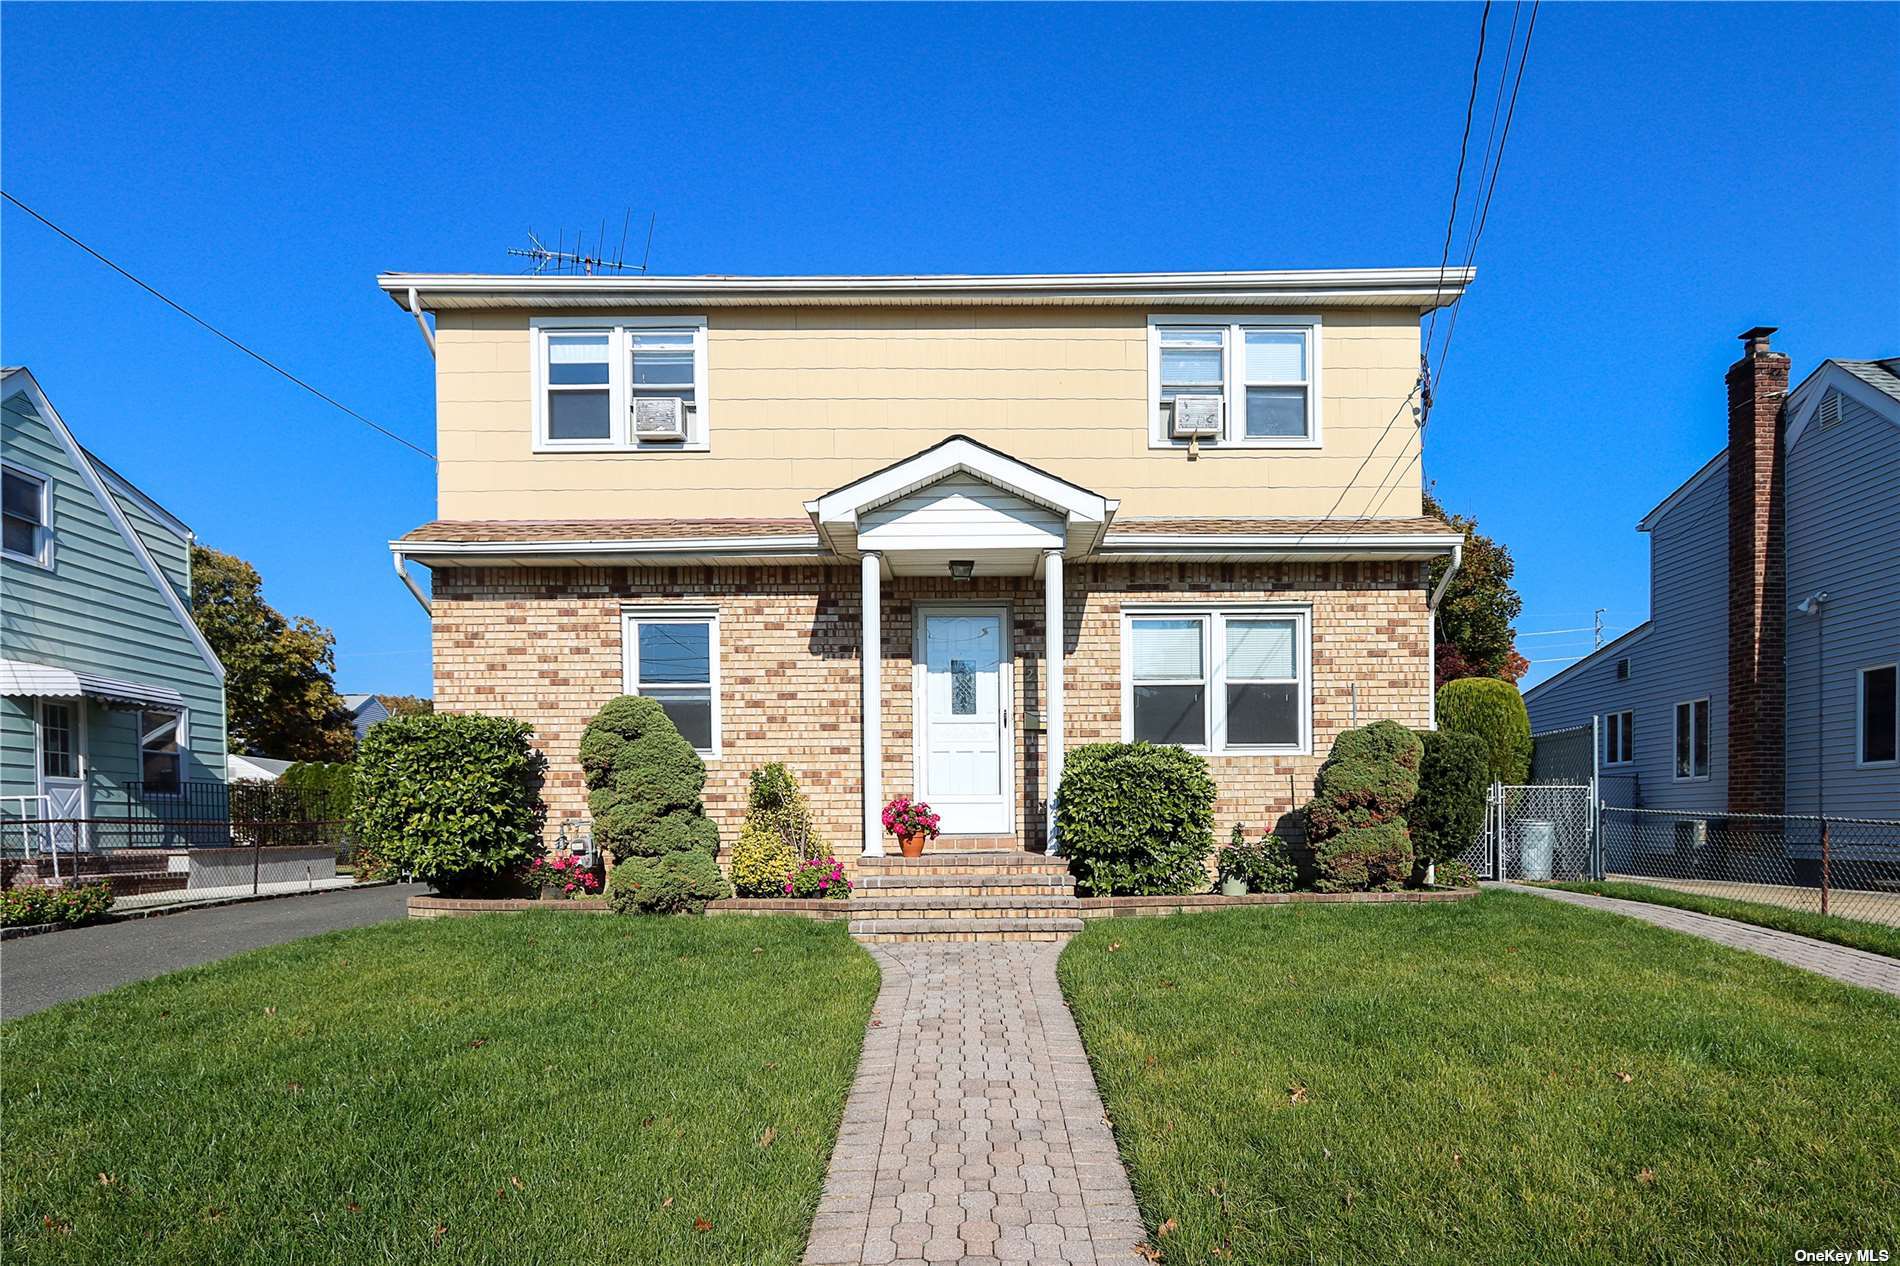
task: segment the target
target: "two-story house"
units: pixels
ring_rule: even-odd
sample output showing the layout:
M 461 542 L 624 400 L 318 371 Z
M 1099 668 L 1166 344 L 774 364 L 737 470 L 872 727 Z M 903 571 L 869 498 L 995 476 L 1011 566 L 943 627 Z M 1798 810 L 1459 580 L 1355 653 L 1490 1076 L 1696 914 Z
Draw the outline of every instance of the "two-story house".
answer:
M 439 517 L 392 543 L 396 565 L 432 612 L 436 706 L 514 715 L 531 723 L 549 758 L 550 831 L 587 813 L 576 752 L 582 728 L 603 702 L 625 691 L 655 697 L 707 761 L 709 812 L 734 839 L 751 769 L 781 759 L 793 769 L 838 852 L 881 854 L 880 806 L 901 791 L 930 801 L 949 834 L 1042 849 L 1066 749 L 1103 740 L 1154 740 L 1204 752 L 1219 787 L 1220 823 L 1270 827 L 1305 798 L 1337 732 L 1384 717 L 1422 728 L 1432 721 L 1433 560 L 1458 557 L 1460 535 L 1420 512 L 1419 316 L 1463 292 L 1468 271 L 1371 270 L 1054 276 L 705 277 L 382 275 L 379 286 L 421 325 L 436 362 Z M 432 570 L 426 596 L 408 566 Z
M 224 674 L 191 616 L 190 529 L 82 446 L 26 368 L 0 370 L 0 476 L 4 481 L 4 540 L 0 544 L 0 849 L 16 853 L 22 843 L 62 851 L 124 842 L 127 831 L 98 832 L 85 820 L 108 817 L 119 823 L 150 817 L 175 820 L 198 816 L 186 797 L 191 788 L 219 787 L 226 775 Z M 7 820 L 58 820 L 54 827 L 5 830 Z
M 1746 351 L 1727 374 L 1729 444 L 1639 522 L 1651 540 L 1651 613 L 1644 623 L 1525 693 L 1534 731 L 1599 723 L 1599 769 L 1611 802 L 1667 810 L 1900 819 L 1900 496 L 1900 360 L 1826 360 L 1790 391 L 1789 358 L 1770 349 L 1770 327 L 1745 332 Z

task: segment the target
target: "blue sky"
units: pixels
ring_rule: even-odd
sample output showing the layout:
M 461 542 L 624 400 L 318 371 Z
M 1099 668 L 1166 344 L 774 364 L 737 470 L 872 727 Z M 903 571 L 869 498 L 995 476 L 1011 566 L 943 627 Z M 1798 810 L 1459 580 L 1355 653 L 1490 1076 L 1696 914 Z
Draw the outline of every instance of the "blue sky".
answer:
M 432 367 L 414 326 L 373 287 L 378 270 L 509 271 L 524 234 L 656 211 L 655 272 L 982 272 L 1437 264 L 1477 31 L 1479 6 L 964 7 L 4 6 L 0 109 L 5 188 L 174 296 L 393 430 L 432 443 Z M 1647 545 L 1632 524 L 1724 443 L 1722 374 L 1747 326 L 1774 323 L 1800 377 L 1825 356 L 1900 355 L 1900 6 L 1544 6 L 1503 173 L 1429 431 L 1426 471 L 1449 506 L 1475 515 L 1516 553 L 1526 633 L 1587 625 L 1596 606 L 1614 633 L 1647 613 Z M 428 692 L 427 625 L 390 571 L 385 541 L 433 515 L 431 466 L 224 347 L 9 206 L 0 222 L 0 357 L 30 366 L 82 439 L 218 545 L 255 561 L 276 604 L 336 629 L 342 689 Z M 1523 640 L 1533 660 L 1578 654 L 1588 636 Z

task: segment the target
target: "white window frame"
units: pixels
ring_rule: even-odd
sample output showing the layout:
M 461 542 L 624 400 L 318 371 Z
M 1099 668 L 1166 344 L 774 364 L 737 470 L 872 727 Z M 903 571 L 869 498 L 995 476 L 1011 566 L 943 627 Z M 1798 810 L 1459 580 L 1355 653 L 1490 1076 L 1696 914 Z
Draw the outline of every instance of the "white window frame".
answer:
M 653 453 L 706 452 L 710 450 L 707 323 L 705 316 L 602 316 L 588 317 L 531 317 L 533 450 L 537 454 L 570 453 Z M 636 331 L 672 331 L 692 333 L 694 401 L 685 411 L 687 438 L 683 441 L 637 439 L 632 435 L 630 411 L 634 393 L 631 389 L 632 334 Z M 608 335 L 610 435 L 606 439 L 556 440 L 548 436 L 548 335 L 590 333 Z
M 162 708 L 146 708 L 134 713 L 139 730 L 140 784 L 147 798 L 174 799 L 184 795 L 189 751 L 189 709 L 171 713 Z M 176 725 L 175 736 L 178 764 L 177 786 L 172 792 L 153 791 L 144 776 L 144 759 L 147 745 L 144 730 L 144 717 L 148 714 L 172 716 Z
M 1633 729 L 1634 711 L 1627 709 L 1605 715 L 1605 739 L 1604 766 L 1609 767 L 1622 767 L 1634 764 L 1633 741 Z M 1611 755 L 1612 736 L 1615 742 L 1615 756 Z
M 35 551 L 29 555 L 0 547 L 4 557 L 48 570 L 53 566 L 53 535 L 51 519 L 53 483 L 50 477 L 40 471 L 9 460 L 0 463 L 0 469 L 19 477 L 37 483 L 39 490 L 38 521 L 35 532 Z
M 1203 743 L 1181 745 L 1187 750 L 1207 755 L 1309 756 L 1313 751 L 1312 672 L 1312 608 L 1306 605 L 1221 603 L 1214 605 L 1197 604 L 1132 606 L 1123 608 L 1120 651 L 1121 741 L 1134 742 L 1134 695 L 1133 624 L 1138 620 L 1167 619 L 1199 621 L 1201 628 L 1203 681 L 1206 686 Z M 1226 624 L 1229 619 L 1263 619 L 1291 619 L 1296 625 L 1296 670 L 1299 675 L 1299 740 L 1293 745 L 1252 745 L 1227 743 L 1226 734 L 1227 678 L 1225 664 Z
M 1217 439 L 1203 437 L 1198 443 L 1211 448 L 1262 449 L 1317 449 L 1322 447 L 1322 316 L 1313 314 L 1248 313 L 1204 314 L 1150 313 L 1147 319 L 1149 448 L 1154 449 L 1186 449 L 1191 440 L 1174 438 L 1161 410 L 1161 348 L 1164 330 L 1173 327 L 1216 328 L 1222 330 L 1223 371 L 1225 380 L 1222 436 Z M 1245 366 L 1245 333 L 1250 330 L 1304 333 L 1306 340 L 1307 435 L 1294 437 L 1247 437 L 1245 433 L 1246 386 L 1290 386 L 1294 383 L 1248 382 Z
M 1695 709 L 1698 704 L 1703 706 L 1706 716 L 1703 728 L 1712 729 L 1713 713 L 1710 698 L 1706 696 L 1678 702 L 1674 705 L 1673 741 L 1669 756 L 1673 782 L 1700 782 L 1709 780 L 1712 772 L 1714 749 L 1711 735 L 1704 735 L 1708 740 L 1709 754 L 1707 766 L 1698 774 L 1694 768 L 1698 737 L 1695 724 Z M 1680 750 L 1684 711 L 1686 707 L 1689 720 L 1689 774 L 1678 772 L 1677 755 Z
M 642 694 L 638 663 L 638 626 L 645 624 L 705 624 L 709 626 L 708 634 L 711 748 L 694 748 L 705 761 L 718 760 L 722 753 L 722 697 L 719 615 L 717 607 L 668 605 L 664 606 L 626 606 L 622 610 L 623 650 L 623 688 L 626 695 Z M 695 686 L 699 683 L 654 683 L 656 688 Z
M 1861 667 L 1857 670 L 1855 699 L 1856 709 L 1855 745 L 1854 750 L 1856 767 L 1879 769 L 1895 767 L 1900 764 L 1900 735 L 1896 735 L 1896 758 L 1883 760 L 1864 760 L 1866 731 L 1866 676 L 1871 672 L 1891 669 L 1896 671 L 1896 690 L 1900 692 L 1900 663 L 1889 662 Z M 1900 731 L 1900 706 L 1896 706 L 1896 729 Z

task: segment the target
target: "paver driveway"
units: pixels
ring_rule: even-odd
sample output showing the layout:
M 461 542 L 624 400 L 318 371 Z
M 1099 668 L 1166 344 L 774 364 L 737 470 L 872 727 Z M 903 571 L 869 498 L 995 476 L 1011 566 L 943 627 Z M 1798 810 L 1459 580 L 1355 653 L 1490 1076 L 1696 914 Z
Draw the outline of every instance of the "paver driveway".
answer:
M 1132 1263 L 1145 1234 L 1073 1021 L 1061 997 L 1054 970 L 1061 945 L 1042 943 L 919 943 L 877 947 L 883 982 L 805 1259 L 810 1266 L 846 1266 L 859 1263 Z

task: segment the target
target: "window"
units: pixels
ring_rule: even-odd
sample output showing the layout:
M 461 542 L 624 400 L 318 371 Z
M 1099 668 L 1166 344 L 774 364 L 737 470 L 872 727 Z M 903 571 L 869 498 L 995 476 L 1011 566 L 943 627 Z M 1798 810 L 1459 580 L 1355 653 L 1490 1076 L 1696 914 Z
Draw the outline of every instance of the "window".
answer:
M 1678 780 L 1707 779 L 1710 771 L 1709 699 L 1678 703 L 1675 713 L 1675 764 L 1674 777 Z
M 68 779 L 79 776 L 74 713 L 73 705 L 41 700 L 39 725 L 42 777 Z
M 1615 664 L 1615 676 L 1617 680 L 1628 680 L 1631 676 L 1631 660 L 1626 657 L 1617 660 Z
M 1155 611 L 1125 618 L 1124 679 L 1124 738 L 1171 744 L 1218 752 L 1300 752 L 1308 746 L 1307 615 L 1306 611 L 1233 609 L 1209 611 Z
M 185 724 L 183 714 L 151 711 L 143 711 L 139 716 L 143 788 L 147 794 L 176 794 L 181 788 L 181 765 Z
M 655 699 L 692 747 L 705 757 L 719 755 L 718 658 L 717 616 L 713 612 L 652 610 L 627 612 L 625 684 L 626 692 Z
M 1887 664 L 1859 670 L 1857 736 L 1857 763 L 1861 765 L 1887 765 L 1900 763 L 1900 665 Z
M 1318 317 L 1272 317 L 1250 318 L 1159 316 L 1150 318 L 1151 447 L 1173 447 L 1187 442 L 1171 438 L 1171 402 L 1180 395 L 1218 395 L 1224 403 L 1224 429 L 1219 439 L 1201 442 L 1246 447 L 1317 447 L 1320 441 L 1317 350 L 1320 325 Z
M 0 470 L 0 548 L 5 555 L 41 566 L 50 566 L 50 487 L 48 479 L 9 464 Z
M 1632 763 L 1634 759 L 1633 738 L 1633 711 L 1624 711 L 1608 715 L 1605 719 L 1604 741 L 1606 765 L 1622 765 Z
M 703 317 L 610 318 L 547 318 L 531 321 L 535 344 L 535 443 L 538 451 L 706 451 L 709 435 L 706 402 L 706 341 Z M 635 438 L 630 416 L 638 400 L 677 396 L 684 404 L 685 440 Z

